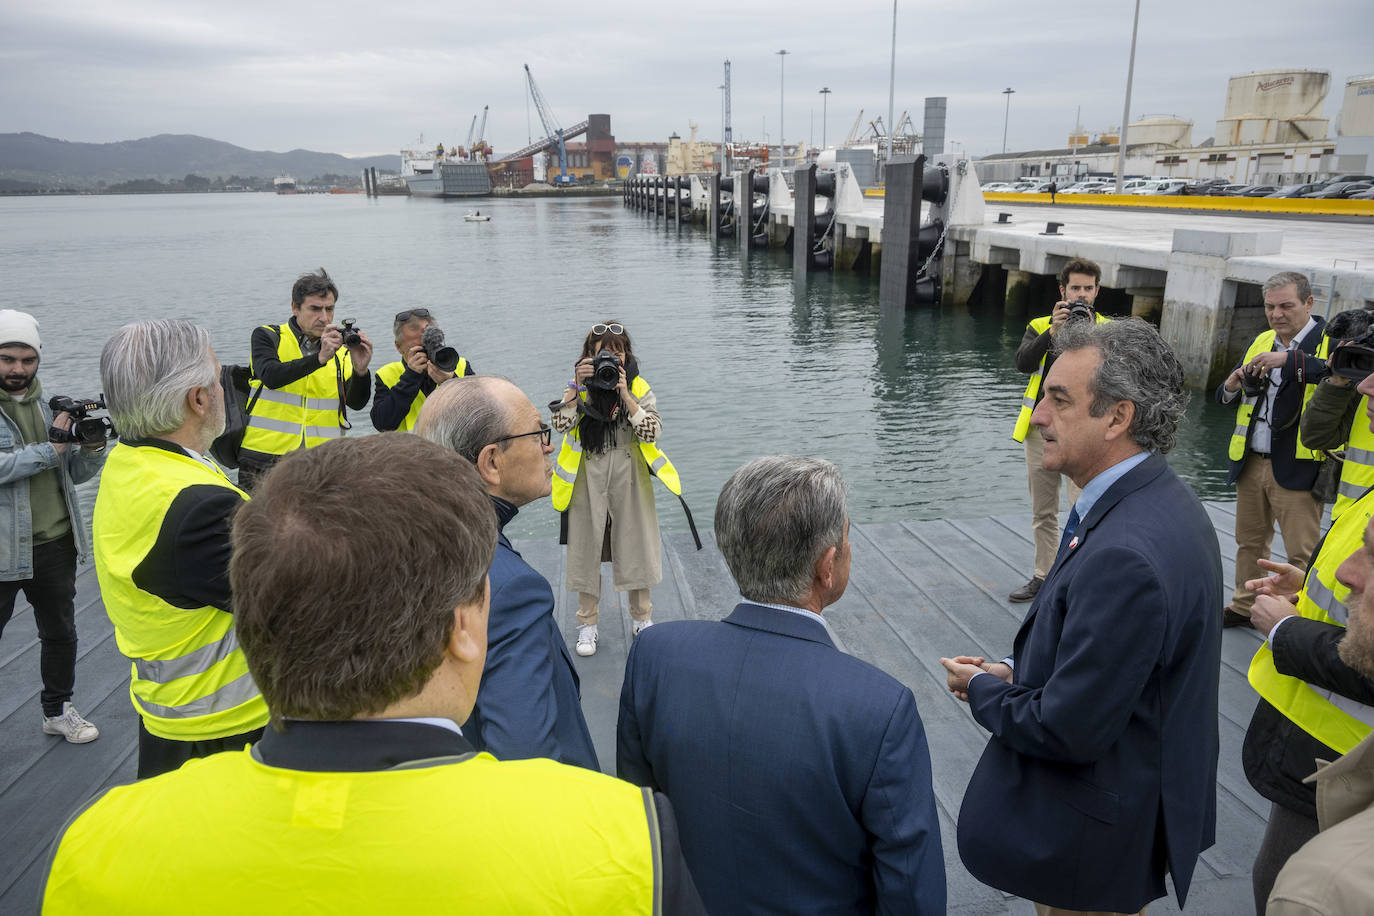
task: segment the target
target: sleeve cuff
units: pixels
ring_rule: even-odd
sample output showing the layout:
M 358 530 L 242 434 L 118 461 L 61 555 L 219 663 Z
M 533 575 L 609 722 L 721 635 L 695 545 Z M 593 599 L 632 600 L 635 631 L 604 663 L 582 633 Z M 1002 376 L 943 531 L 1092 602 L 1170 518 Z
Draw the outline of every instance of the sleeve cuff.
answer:
M 1266 637 L 1266 639 L 1271 645 L 1275 635 L 1279 629 L 1287 620 L 1291 619 L 1298 615 L 1287 615 L 1279 620 L 1270 630 Z

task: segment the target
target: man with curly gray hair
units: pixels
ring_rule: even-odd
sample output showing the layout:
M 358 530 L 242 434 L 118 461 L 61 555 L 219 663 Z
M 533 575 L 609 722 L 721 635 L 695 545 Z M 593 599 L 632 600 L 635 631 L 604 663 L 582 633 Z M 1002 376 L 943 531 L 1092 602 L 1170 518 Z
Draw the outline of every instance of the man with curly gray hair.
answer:
M 1087 911 L 1134 913 L 1165 893 L 1165 873 L 1171 874 L 1182 907 L 1198 855 L 1215 840 L 1220 622 L 1215 612 L 1223 584 L 1217 539 L 1201 503 L 1166 463 L 1186 401 L 1180 361 L 1148 322 L 1129 319 L 1096 325 L 1078 321 L 1055 336 L 1058 353 L 1031 421 L 1044 437 L 1044 463 L 1081 487 L 1052 568 L 1015 639 L 1012 655 L 1000 663 L 969 655 L 943 660 L 950 688 L 992 735 L 967 788 L 957 825 L 960 856 L 971 873 L 985 883 L 1036 902 L 1038 912 Z

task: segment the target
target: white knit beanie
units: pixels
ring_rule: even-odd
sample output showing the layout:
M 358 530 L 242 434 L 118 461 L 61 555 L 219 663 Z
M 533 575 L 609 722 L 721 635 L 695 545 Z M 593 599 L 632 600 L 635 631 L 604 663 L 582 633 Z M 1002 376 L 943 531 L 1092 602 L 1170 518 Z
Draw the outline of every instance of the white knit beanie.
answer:
M 3 308 L 0 312 L 0 347 L 12 344 L 26 345 L 41 353 L 41 344 L 37 321 L 31 314 Z

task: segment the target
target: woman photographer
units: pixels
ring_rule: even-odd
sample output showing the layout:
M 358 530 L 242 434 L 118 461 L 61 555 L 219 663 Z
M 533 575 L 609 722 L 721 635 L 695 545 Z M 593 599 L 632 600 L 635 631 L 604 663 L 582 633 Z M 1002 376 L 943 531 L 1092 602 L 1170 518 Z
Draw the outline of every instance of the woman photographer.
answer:
M 612 561 L 614 589 L 627 591 L 634 635 L 651 624 L 650 588 L 661 581 L 661 541 L 649 469 L 675 493 L 681 493 L 677 472 L 655 444 L 662 430 L 654 394 L 639 372 L 629 335 L 621 323 L 595 323 L 586 338 L 563 400 L 550 403 L 552 426 L 564 435 L 552 483 L 552 504 L 565 515 L 566 542 L 568 546 L 566 588 L 579 593 L 577 654 L 588 657 L 596 652 L 602 561 Z

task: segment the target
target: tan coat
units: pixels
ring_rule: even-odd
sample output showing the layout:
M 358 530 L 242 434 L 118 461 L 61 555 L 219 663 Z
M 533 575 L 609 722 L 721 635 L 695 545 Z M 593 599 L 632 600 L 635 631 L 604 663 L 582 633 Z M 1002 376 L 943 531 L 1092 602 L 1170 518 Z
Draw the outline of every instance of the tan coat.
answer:
M 613 570 L 613 583 L 616 590 L 648 589 L 662 581 L 661 555 L 662 549 L 651 475 L 638 447 L 639 441 L 655 441 L 661 428 L 654 392 L 650 391 L 639 401 L 640 409 L 617 425 L 616 445 L 599 454 L 584 450 L 568 508 L 567 590 L 585 594 L 601 595 L 601 564 L 608 548 Z M 554 429 L 566 433 L 578 420 L 576 406 L 571 404 L 553 412 L 551 420 Z
M 1316 783 L 1318 820 L 1322 831 L 1304 846 L 1283 866 L 1265 909 L 1268 916 L 1349 916 L 1374 912 L 1374 802 L 1374 733 L 1353 749 L 1333 763 L 1318 761 L 1319 771 L 1306 781 Z

